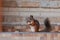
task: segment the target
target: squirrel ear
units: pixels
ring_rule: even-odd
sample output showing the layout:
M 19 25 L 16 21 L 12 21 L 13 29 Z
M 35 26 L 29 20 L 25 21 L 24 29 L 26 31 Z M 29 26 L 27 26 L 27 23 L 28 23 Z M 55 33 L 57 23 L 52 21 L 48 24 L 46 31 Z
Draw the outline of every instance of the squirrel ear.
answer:
M 33 17 L 33 15 L 30 15 L 30 17 Z

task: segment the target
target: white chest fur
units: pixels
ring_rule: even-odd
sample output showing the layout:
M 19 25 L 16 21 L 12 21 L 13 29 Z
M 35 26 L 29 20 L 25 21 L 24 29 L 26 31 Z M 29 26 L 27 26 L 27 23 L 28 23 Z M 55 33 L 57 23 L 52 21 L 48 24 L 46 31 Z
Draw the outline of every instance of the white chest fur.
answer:
M 35 30 L 34 26 L 30 26 L 30 30 L 31 32 L 35 32 Z

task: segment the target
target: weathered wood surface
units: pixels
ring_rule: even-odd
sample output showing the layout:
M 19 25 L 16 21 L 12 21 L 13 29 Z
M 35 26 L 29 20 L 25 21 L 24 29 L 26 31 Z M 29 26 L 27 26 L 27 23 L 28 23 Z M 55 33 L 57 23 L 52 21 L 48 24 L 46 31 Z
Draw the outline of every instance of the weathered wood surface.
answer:
M 42 7 L 45 8 L 43 7 L 48 8 L 60 8 L 60 1 L 58 0 L 4 0 L 4 6 L 7 7 L 23 7 L 27 8 L 27 7 L 31 8 L 36 7 L 34 8 L 38 7 Z
M 60 34 L 58 33 L 26 33 L 22 32 L 24 33 L 13 33 L 15 34 L 11 33 L 0 33 L 0 40 L 60 40 Z
M 0 0 L 0 32 L 2 32 L 2 25 L 3 17 L 2 14 L 3 16 L 2 10 L 3 12 L 3 6 L 2 8 L 3 3 L 2 5 L 2 0 Z

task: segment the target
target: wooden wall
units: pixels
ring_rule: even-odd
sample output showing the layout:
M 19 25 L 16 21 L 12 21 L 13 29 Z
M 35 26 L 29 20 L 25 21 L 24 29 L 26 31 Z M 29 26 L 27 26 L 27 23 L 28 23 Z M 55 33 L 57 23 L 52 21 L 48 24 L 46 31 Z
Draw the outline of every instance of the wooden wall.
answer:
M 0 34 L 0 40 L 6 40 L 4 39 L 11 40 L 60 40 L 60 34 L 58 33 L 13 33 L 15 34 L 11 33 L 2 33 L 4 34 Z M 4 35 L 4 36 L 3 37 L 3 35 Z
M 2 11 L 2 7 L 3 9 L 2 4 L 2 0 L 0 0 L 0 32 L 2 32 L 2 13 L 3 15 Z

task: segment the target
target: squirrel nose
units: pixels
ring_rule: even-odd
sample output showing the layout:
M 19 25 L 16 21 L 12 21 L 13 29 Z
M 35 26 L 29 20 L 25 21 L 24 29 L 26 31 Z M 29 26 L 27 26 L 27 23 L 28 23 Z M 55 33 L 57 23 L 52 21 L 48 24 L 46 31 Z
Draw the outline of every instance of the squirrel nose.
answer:
M 28 24 L 31 24 L 29 21 Z

